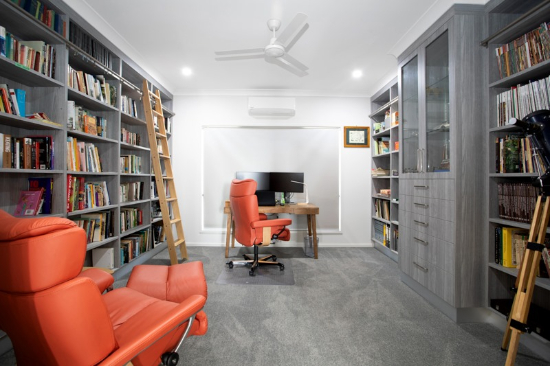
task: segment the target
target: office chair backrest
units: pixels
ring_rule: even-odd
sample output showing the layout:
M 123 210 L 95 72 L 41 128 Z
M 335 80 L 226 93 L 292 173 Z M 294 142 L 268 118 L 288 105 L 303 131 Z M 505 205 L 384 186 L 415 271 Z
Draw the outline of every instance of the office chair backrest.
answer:
M 112 325 L 109 314 L 96 284 L 88 278 L 76 278 L 82 269 L 87 245 L 85 232 L 70 220 L 55 217 L 19 220 L 0 210 L 0 301 L 0 328 L 8 334 L 14 346 L 18 365 L 72 365 L 97 364 L 117 348 Z
M 259 221 L 258 201 L 255 194 L 257 183 L 251 179 L 240 180 L 234 179 L 231 184 L 230 193 L 230 202 L 233 218 L 235 225 L 235 237 L 238 242 L 245 246 L 252 246 L 261 242 L 261 238 L 256 240 L 255 230 L 251 226 L 251 222 Z

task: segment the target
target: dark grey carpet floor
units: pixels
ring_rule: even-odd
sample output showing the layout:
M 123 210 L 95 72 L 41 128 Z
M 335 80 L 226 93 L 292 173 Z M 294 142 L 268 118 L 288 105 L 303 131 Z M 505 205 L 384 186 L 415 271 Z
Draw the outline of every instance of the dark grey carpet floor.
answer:
M 376 365 L 504 365 L 507 354 L 499 349 L 503 333 L 489 324 L 456 324 L 430 305 L 400 281 L 396 264 L 373 248 L 321 248 L 318 260 L 306 257 L 300 248 L 278 248 L 280 262 L 292 261 L 295 282 L 294 286 L 220 285 L 215 282 L 225 267 L 224 248 L 188 247 L 190 261 L 203 260 L 208 284 L 208 299 L 205 310 L 209 318 L 209 331 L 205 336 L 186 339 L 180 351 L 180 365 Z M 515 365 L 535 366 L 548 365 L 521 346 Z M 168 253 L 164 251 L 152 259 L 151 263 L 168 264 Z M 0 358 L 0 365 L 14 365 L 13 353 L 9 353 Z M 239 249 L 235 248 L 229 253 L 236 258 Z M 125 281 L 117 281 L 117 285 L 123 285 Z M 247 271 L 245 267 L 233 269 Z

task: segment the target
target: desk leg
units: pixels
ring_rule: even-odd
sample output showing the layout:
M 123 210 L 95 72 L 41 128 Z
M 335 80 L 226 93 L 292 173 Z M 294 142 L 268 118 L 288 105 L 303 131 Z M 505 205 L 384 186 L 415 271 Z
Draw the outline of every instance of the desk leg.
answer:
M 232 221 L 231 232 L 231 248 L 235 248 L 235 223 L 236 222 Z
M 230 212 L 228 215 L 227 213 L 226 241 L 225 257 L 228 258 L 229 256 L 229 248 L 230 238 L 232 226 L 232 215 Z
M 312 228 L 313 232 L 313 241 L 314 255 L 314 259 L 318 259 L 318 246 L 316 228 L 316 215 L 311 215 Z
M 311 216 L 313 215 L 308 214 L 307 217 L 308 234 L 308 236 L 311 236 L 312 234 L 312 223 Z

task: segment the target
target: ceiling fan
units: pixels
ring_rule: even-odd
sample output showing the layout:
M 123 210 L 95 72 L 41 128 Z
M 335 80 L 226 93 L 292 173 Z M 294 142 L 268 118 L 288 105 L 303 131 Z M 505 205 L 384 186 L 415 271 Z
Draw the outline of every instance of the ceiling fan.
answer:
M 307 75 L 308 67 L 289 55 L 288 52 L 310 25 L 307 24 L 307 16 L 302 13 L 298 13 L 284 30 L 276 37 L 276 31 L 281 27 L 281 21 L 277 19 L 270 19 L 267 23 L 269 30 L 273 32 L 273 36 L 267 46 L 263 48 L 237 50 L 214 52 L 218 56 L 222 56 L 214 58 L 218 61 L 223 61 L 262 58 L 269 63 L 273 63 L 296 75 L 301 77 Z

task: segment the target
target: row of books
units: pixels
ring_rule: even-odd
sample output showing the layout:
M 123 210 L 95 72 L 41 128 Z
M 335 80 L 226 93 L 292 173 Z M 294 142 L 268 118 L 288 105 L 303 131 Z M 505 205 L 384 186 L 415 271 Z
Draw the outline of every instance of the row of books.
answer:
M 6 84 L 0 84 L 0 112 L 16 115 L 17 116 L 26 117 L 26 91 L 22 89 L 15 89 L 11 88 Z
M 28 13 L 54 31 L 66 38 L 66 22 L 61 14 L 57 13 L 55 10 L 50 8 L 49 5 L 42 1 L 36 0 L 10 0 L 22 8 Z
M 120 202 L 128 202 L 140 200 L 144 199 L 144 182 L 137 181 L 139 182 L 133 182 L 121 183 L 119 188 L 119 192 Z
M 86 143 L 82 141 L 78 141 L 76 137 L 68 136 L 67 139 L 67 170 L 73 171 L 92 172 L 99 173 L 97 172 L 102 172 L 102 166 L 99 153 L 99 149 L 92 143 Z
M 92 57 L 100 63 L 110 69 L 112 69 L 113 54 L 109 50 L 74 23 L 75 22 L 70 22 L 69 40 L 83 51 Z
M 129 97 L 125 95 L 121 95 L 121 112 L 125 113 L 137 118 L 138 116 L 138 112 L 137 105 L 136 101 Z
M 538 149 L 531 136 L 513 135 L 507 135 L 506 137 L 495 137 L 495 169 L 496 173 L 536 173 L 540 174 L 546 171 L 547 165 L 538 152 Z
M 550 59 L 550 36 L 548 27 L 550 23 L 545 22 L 533 30 L 519 37 L 513 41 L 503 45 L 495 49 L 500 78 L 504 78 L 526 69 L 539 63 Z
M 121 265 L 128 263 L 141 254 L 151 249 L 152 246 L 150 237 L 149 230 L 143 230 L 135 233 L 129 236 L 124 237 L 120 242 L 121 246 L 120 248 L 121 252 Z
M 374 223 L 374 238 L 383 245 L 389 248 L 391 248 L 392 242 L 391 238 L 393 236 L 390 234 L 391 230 L 390 225 L 375 220 Z
M 0 133 L 0 150 L 3 152 L 0 155 L 0 166 L 4 168 L 23 169 L 31 169 L 52 170 L 54 165 L 54 148 L 52 136 L 38 136 L 16 137 L 6 134 Z
M 104 211 L 102 212 L 90 213 L 81 215 L 80 217 L 73 220 L 77 225 L 85 230 L 87 235 L 87 242 L 89 243 L 102 241 L 114 235 L 114 228 L 113 211 Z
M 120 141 L 123 142 L 133 145 L 141 146 L 141 136 L 139 133 L 135 133 L 130 131 L 123 127 L 122 126 L 121 131 Z
M 527 223 L 531 222 L 538 195 L 537 188 L 529 183 L 520 183 L 502 182 L 497 185 L 498 192 L 499 214 L 499 218 L 504 219 Z
M 120 173 L 133 174 L 142 174 L 142 159 L 140 156 L 132 155 L 120 155 Z
M 107 82 L 104 75 L 92 75 L 79 70 L 76 70 L 69 65 L 68 68 L 68 72 L 67 85 L 71 88 L 75 89 L 91 97 L 92 98 L 107 104 L 116 108 L 116 100 L 117 90 L 115 86 Z
M 77 177 L 67 173 L 67 212 L 72 212 L 74 211 L 107 206 L 111 204 L 106 182 L 105 181 L 95 182 L 86 182 L 84 177 Z
M 143 211 L 138 208 L 120 208 L 120 232 L 122 233 L 128 230 L 143 224 Z
M 67 123 L 67 127 L 71 130 L 75 130 L 102 137 L 107 137 L 107 120 L 105 117 L 99 116 L 79 105 L 76 105 L 74 101 L 70 100 L 67 103 L 68 118 Z
M 0 26 L 0 33 L 4 39 L 4 44 L 0 51 L 0 55 L 5 57 L 21 65 L 25 68 L 32 70 L 51 78 L 55 78 L 55 57 L 56 53 L 55 48 L 51 45 L 47 44 L 43 41 L 37 40 L 32 40 L 26 41 L 21 39 L 6 31 L 4 27 Z
M 152 241 L 152 246 L 155 247 L 159 244 L 165 240 L 164 235 L 163 226 L 161 225 L 154 225 L 151 227 Z
M 494 247 L 495 259 L 495 263 L 507 268 L 519 268 L 523 259 L 528 241 L 529 235 L 529 230 L 511 227 L 499 227 L 501 226 L 495 228 L 495 242 Z M 537 275 L 543 277 L 547 277 L 550 272 L 550 255 L 548 251 L 550 247 L 550 238 L 546 238 L 544 245 L 545 247 L 542 252 L 541 261 L 539 268 L 543 268 L 543 271 L 537 270 Z
M 382 137 L 375 139 L 373 142 L 373 153 L 374 155 L 378 155 L 388 153 L 390 152 L 390 141 L 389 137 Z
M 503 126 L 508 124 L 511 118 L 521 119 L 532 112 L 543 109 L 550 109 L 550 76 L 542 79 L 531 81 L 527 84 L 514 86 L 508 90 L 496 95 L 497 109 L 497 126 Z
M 375 204 L 374 202 L 375 208 L 375 217 L 381 218 L 385 220 L 390 220 L 390 205 L 389 201 L 385 200 L 375 199 Z

